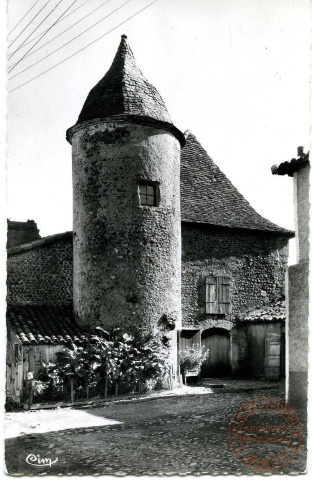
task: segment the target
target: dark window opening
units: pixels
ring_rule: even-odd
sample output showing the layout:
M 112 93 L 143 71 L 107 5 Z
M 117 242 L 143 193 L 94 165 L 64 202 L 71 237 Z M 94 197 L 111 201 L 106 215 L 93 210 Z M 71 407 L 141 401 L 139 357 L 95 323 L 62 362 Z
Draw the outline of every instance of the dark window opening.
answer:
M 156 185 L 151 183 L 145 182 L 141 182 L 139 185 L 140 201 L 141 205 L 146 206 L 157 206 L 157 189 Z

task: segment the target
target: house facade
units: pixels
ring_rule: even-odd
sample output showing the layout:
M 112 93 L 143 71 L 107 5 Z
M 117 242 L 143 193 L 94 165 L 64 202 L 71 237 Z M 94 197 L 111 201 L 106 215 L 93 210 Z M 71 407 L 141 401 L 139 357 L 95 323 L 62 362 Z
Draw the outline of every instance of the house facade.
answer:
M 202 369 L 205 376 L 217 376 L 232 375 L 236 376 L 277 377 L 284 374 L 284 327 L 285 313 L 283 300 L 288 253 L 288 241 L 292 233 L 278 227 L 259 215 L 236 189 L 204 150 L 192 133 L 187 132 L 185 145 L 181 154 L 181 209 L 182 231 L 182 320 L 181 346 L 199 343 L 209 348 L 210 354 Z M 271 358 L 267 344 L 277 338 L 279 342 L 279 358 Z M 271 362 L 279 364 L 274 374 L 264 367 Z
M 111 67 L 105 76 L 90 92 L 76 124 L 67 131 L 67 138 L 73 149 L 74 231 L 43 238 L 22 239 L 17 243 L 8 242 L 8 321 L 12 334 L 7 352 L 38 346 L 42 357 L 62 345 L 98 325 L 106 327 L 118 326 L 129 333 L 138 334 L 150 331 L 162 338 L 174 379 L 178 380 L 178 352 L 197 343 L 209 348 L 210 354 L 202 368 L 202 375 L 207 377 L 234 376 L 250 376 L 276 378 L 284 375 L 285 321 L 284 292 L 289 240 L 294 234 L 265 219 L 256 212 L 219 169 L 191 132 L 181 133 L 172 123 L 164 103 L 158 92 L 143 76 L 124 35 Z M 15 377 L 24 380 L 30 363 L 8 354 L 8 369 L 12 385 Z M 22 361 L 21 375 L 16 373 Z M 8 395 L 14 389 L 8 386 Z

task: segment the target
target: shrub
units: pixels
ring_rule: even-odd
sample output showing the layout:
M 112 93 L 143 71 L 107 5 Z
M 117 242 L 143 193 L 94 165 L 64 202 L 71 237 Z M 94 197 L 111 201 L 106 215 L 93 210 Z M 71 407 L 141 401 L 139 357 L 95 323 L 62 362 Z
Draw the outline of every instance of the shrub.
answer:
M 42 362 L 42 366 L 38 373 L 37 380 L 32 380 L 32 385 L 34 396 L 34 401 L 39 402 L 47 400 L 59 400 L 63 399 L 64 395 L 64 388 L 63 381 L 60 377 L 56 364 L 50 362 L 47 364 L 44 362 Z
M 203 362 L 209 355 L 209 350 L 202 347 L 198 344 L 187 348 L 179 352 L 179 357 L 181 372 L 184 374 L 186 370 L 190 370 L 200 368 Z
M 77 398 L 89 397 L 89 389 L 95 394 L 99 394 L 104 396 L 137 391 L 142 392 L 150 389 L 153 384 L 157 385 L 161 381 L 168 384 L 169 378 L 167 356 L 168 351 L 163 344 L 161 339 L 150 334 L 143 337 L 138 335 L 134 337 L 123 332 L 118 328 L 113 328 L 109 333 L 100 327 L 96 327 L 96 334 L 91 334 L 80 344 L 72 343 L 64 347 L 63 351 L 57 353 L 57 359 L 55 364 L 43 364 L 36 383 L 32 380 L 32 390 L 37 400 L 54 399 L 60 395 L 63 399 L 66 395 L 72 401 Z

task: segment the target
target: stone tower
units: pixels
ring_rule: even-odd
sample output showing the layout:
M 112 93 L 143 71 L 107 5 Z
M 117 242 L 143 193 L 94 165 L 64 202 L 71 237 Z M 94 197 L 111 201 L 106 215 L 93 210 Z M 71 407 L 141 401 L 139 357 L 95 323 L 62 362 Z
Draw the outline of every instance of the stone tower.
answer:
M 74 234 L 74 312 L 81 325 L 119 326 L 127 332 L 139 330 L 163 333 L 163 339 L 170 353 L 172 366 L 176 366 L 177 330 L 181 330 L 181 228 L 180 205 L 180 149 L 184 142 L 184 136 L 172 123 L 163 101 L 156 89 L 146 80 L 137 66 L 132 52 L 124 34 L 109 71 L 89 93 L 76 124 L 67 131 L 67 139 L 72 145 L 73 174 Z

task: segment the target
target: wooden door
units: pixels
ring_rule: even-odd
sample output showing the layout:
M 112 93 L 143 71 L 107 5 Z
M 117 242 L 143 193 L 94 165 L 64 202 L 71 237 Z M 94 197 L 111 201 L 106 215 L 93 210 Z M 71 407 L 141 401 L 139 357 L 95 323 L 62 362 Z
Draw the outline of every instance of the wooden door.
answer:
M 264 323 L 262 324 L 258 324 L 249 324 L 247 328 L 248 340 L 249 361 L 250 365 L 250 372 L 253 377 L 263 377 L 264 375 L 265 346 L 265 340 L 268 330 L 268 325 Z
M 266 352 L 266 340 L 270 334 L 281 334 L 281 327 L 280 323 L 265 322 L 263 323 L 252 323 L 247 326 L 248 345 L 250 370 L 251 376 L 259 378 L 265 376 Z
M 224 377 L 230 375 L 230 336 L 228 331 L 217 328 L 213 328 L 202 332 L 202 346 L 209 350 L 209 357 L 203 362 L 201 370 L 201 376 L 205 378 L 214 377 Z
M 269 333 L 265 340 L 265 361 L 264 368 L 265 378 L 271 380 L 278 380 L 280 376 L 280 365 L 281 363 L 280 359 L 281 355 L 281 335 L 274 333 Z
M 200 331 L 198 330 L 182 330 L 180 336 L 180 345 L 179 349 L 182 351 L 187 349 L 188 348 L 198 346 L 200 345 Z

